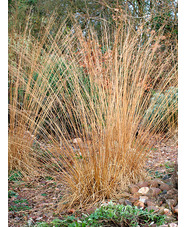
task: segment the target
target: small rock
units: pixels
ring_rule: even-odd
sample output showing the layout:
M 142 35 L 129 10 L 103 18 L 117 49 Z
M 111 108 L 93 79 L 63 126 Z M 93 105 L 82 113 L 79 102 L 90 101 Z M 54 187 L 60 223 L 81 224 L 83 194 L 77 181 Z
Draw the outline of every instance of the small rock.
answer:
M 166 215 L 165 220 L 167 223 L 175 223 L 177 221 L 175 217 L 172 215 Z
M 135 197 L 131 197 L 130 200 L 131 203 L 133 203 L 139 199 Z
M 170 216 L 172 215 L 172 213 L 169 209 L 165 208 L 164 210 L 164 214 Z
M 138 201 L 135 202 L 134 205 L 135 206 L 139 208 L 140 210 L 140 208 L 144 209 L 145 206 L 144 203 L 138 200 Z
M 166 199 L 166 203 L 168 204 L 170 210 L 171 208 L 172 210 L 172 206 L 173 208 L 176 204 L 176 201 L 173 199 Z
M 143 194 L 141 195 L 146 195 L 149 191 L 149 187 L 143 187 L 139 189 L 138 192 L 139 193 Z
M 173 188 L 173 189 L 170 190 L 166 193 L 170 196 L 173 196 L 174 199 L 177 195 L 178 194 L 178 190 Z
M 164 183 L 163 182 L 160 186 L 160 188 L 162 191 L 166 190 L 166 191 L 170 190 L 170 186 L 168 184 Z
M 171 227 L 176 227 L 179 226 L 175 223 L 169 223 L 168 226 Z
M 132 202 L 130 202 L 130 201 L 126 199 L 124 202 L 124 205 L 128 205 L 132 206 Z
M 137 185 L 130 185 L 129 188 L 130 193 L 133 194 L 137 192 L 138 192 L 139 188 Z
M 146 200 L 145 204 L 148 206 L 155 206 L 155 202 L 154 204 L 151 200 Z
M 148 200 L 148 197 L 146 196 L 140 196 L 139 202 L 140 201 L 144 203 Z
M 148 187 L 149 185 L 149 183 L 147 182 L 140 182 L 136 185 L 140 188 L 144 187 Z
M 155 188 L 160 187 L 160 186 L 163 182 L 159 179 L 155 179 L 150 181 L 150 186 Z
M 149 206 L 146 208 L 148 211 L 149 212 L 152 210 L 156 211 L 154 212 L 159 211 L 159 208 L 156 206 Z
M 150 197 L 155 197 L 162 192 L 161 191 L 159 188 L 152 187 L 152 189 L 151 187 L 147 195 L 152 196 Z

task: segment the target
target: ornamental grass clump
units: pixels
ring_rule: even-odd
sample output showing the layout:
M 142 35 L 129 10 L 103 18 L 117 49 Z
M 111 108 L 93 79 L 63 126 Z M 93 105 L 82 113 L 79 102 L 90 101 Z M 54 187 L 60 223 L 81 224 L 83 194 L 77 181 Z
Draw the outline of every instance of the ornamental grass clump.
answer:
M 72 30 L 66 29 L 65 21 L 55 36 L 51 33 L 54 20 L 50 21 L 44 32 L 40 41 L 32 39 L 26 31 L 24 36 L 19 36 L 19 46 L 12 41 L 9 48 L 11 56 L 9 63 L 10 96 L 9 109 L 9 128 L 10 132 L 9 145 L 9 169 L 19 168 L 16 163 L 22 162 L 22 172 L 27 166 L 27 174 L 35 173 L 40 174 L 49 174 L 65 184 L 66 193 L 58 207 L 59 213 L 63 208 L 72 206 L 83 207 L 101 200 L 112 198 L 123 191 L 129 184 L 138 182 L 146 176 L 144 169 L 147 155 L 150 148 L 149 139 L 157 130 L 157 126 L 161 120 L 161 116 L 157 119 L 158 109 L 154 110 L 152 117 L 145 121 L 144 117 L 148 108 L 152 108 L 151 98 L 153 88 L 160 96 L 170 86 L 177 87 L 177 64 L 172 64 L 173 56 L 169 49 L 161 50 L 162 33 L 148 32 L 145 26 L 141 26 L 136 30 L 132 25 L 121 22 L 117 26 L 113 26 L 112 32 L 108 32 L 107 23 L 103 25 L 101 41 L 97 36 L 93 28 L 89 27 L 85 33 L 75 22 Z M 177 105 L 171 103 L 168 107 L 172 114 L 177 113 Z M 30 138 L 24 137 L 25 132 Z

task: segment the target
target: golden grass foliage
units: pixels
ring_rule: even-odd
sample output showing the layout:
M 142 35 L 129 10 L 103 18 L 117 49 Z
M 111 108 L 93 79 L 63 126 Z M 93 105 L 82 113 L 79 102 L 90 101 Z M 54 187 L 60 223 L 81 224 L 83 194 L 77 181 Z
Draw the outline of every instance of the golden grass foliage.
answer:
M 152 89 L 162 94 L 170 86 L 177 87 L 177 71 L 176 56 L 172 50 L 161 48 L 164 41 L 163 30 L 158 33 L 148 31 L 145 26 L 141 26 L 136 30 L 130 25 L 121 23 L 109 34 L 106 23 L 102 29 L 102 41 L 98 40 L 95 30 L 91 27 L 84 33 L 76 23 L 69 32 L 64 22 L 55 36 L 52 35 L 52 26 L 55 20 L 51 20 L 42 35 L 39 41 L 29 36 L 29 32 L 25 31 L 25 35 L 19 34 L 10 35 L 9 40 L 9 154 L 9 170 L 18 168 L 29 175 L 34 174 L 44 174 L 49 173 L 65 184 L 67 188 L 66 196 L 58 207 L 59 212 L 65 206 L 84 206 L 106 198 L 110 198 L 123 191 L 128 184 L 137 182 L 145 176 L 144 166 L 149 149 L 149 139 L 157 130 L 161 132 L 161 122 L 165 115 L 157 117 L 155 112 L 150 121 L 144 120 L 147 108 L 151 105 Z M 167 115 L 177 113 L 177 106 L 173 102 L 168 108 Z M 156 110 L 157 113 L 162 108 L 161 104 Z

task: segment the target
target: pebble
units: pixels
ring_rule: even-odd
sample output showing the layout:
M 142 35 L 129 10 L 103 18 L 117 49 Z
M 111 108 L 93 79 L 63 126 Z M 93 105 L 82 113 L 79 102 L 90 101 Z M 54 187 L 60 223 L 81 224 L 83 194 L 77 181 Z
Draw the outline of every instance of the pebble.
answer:
M 154 204 L 151 200 L 146 200 L 146 202 L 144 202 L 148 205 L 146 206 L 155 206 L 155 202 Z
M 164 183 L 163 182 L 160 186 L 160 188 L 162 191 L 166 190 L 166 191 L 170 190 L 170 186 L 168 184 Z
M 151 180 L 150 185 L 150 186 L 155 188 L 160 187 L 160 186 L 163 182 L 159 179 L 153 179 L 155 180 Z
M 131 197 L 130 200 L 131 203 L 133 203 L 139 199 L 135 197 Z
M 146 196 L 140 196 L 139 202 L 140 201 L 144 203 L 148 200 L 148 197 Z
M 164 210 L 164 214 L 170 216 L 172 215 L 172 213 L 169 209 L 165 208 Z
M 144 203 L 138 200 L 138 201 L 135 202 L 134 205 L 135 206 L 139 208 L 140 210 L 140 208 L 144 209 L 145 206 Z
M 124 202 L 124 205 L 128 205 L 132 206 L 132 202 L 130 202 L 130 201 L 126 199 Z
M 176 204 L 176 201 L 173 199 L 167 199 L 166 202 L 168 204 L 171 209 L 172 209 L 172 206 L 173 208 Z
M 175 223 L 171 223 L 167 225 L 170 227 L 175 227 L 179 226 Z
M 142 195 L 146 195 L 149 191 L 149 187 L 143 187 L 139 189 L 138 192 L 142 194 Z
M 155 197 L 162 192 L 161 191 L 159 188 L 151 187 L 148 193 L 148 195 L 152 197 Z
M 147 182 L 140 182 L 136 185 L 140 188 L 144 187 L 148 187 L 149 185 L 149 183 Z

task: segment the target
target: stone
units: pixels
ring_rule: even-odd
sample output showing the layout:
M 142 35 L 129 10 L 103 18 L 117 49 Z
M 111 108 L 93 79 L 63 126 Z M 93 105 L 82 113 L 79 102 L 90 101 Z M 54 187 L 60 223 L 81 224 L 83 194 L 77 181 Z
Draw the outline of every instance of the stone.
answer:
M 137 192 L 138 192 L 139 188 L 137 185 L 130 185 L 129 188 L 130 193 L 133 194 Z
M 166 190 L 166 191 L 170 190 L 170 186 L 168 184 L 164 183 L 163 182 L 160 186 L 160 188 L 162 191 Z
M 145 204 L 148 206 L 155 206 L 155 203 L 150 200 L 146 200 Z
M 175 223 L 177 221 L 175 217 L 172 215 L 166 215 L 165 220 L 167 223 Z
M 149 213 L 152 209 L 153 210 L 156 212 L 159 211 L 159 207 L 155 206 L 149 206 L 146 208 Z
M 159 193 L 160 195 L 161 191 L 159 188 L 151 187 L 147 195 L 148 196 L 153 197 L 157 197 L 158 195 Z
M 134 202 L 134 206 L 138 207 L 140 210 L 140 208 L 144 209 L 145 206 L 144 203 L 138 200 L 139 201 Z
M 171 227 L 176 227 L 179 226 L 175 223 L 169 223 L 168 226 Z
M 140 182 L 136 185 L 140 188 L 144 187 L 148 187 L 149 185 L 149 183 L 147 182 Z
M 172 209 L 175 205 L 176 207 L 176 201 L 173 199 L 166 199 L 166 203 L 168 204 L 169 208 L 170 209 Z
M 172 196 L 174 199 L 176 195 L 177 197 L 178 191 L 179 190 L 172 188 L 174 189 L 169 190 L 167 193 L 167 195 Z
M 141 193 L 137 192 L 133 194 L 133 197 L 139 198 L 141 195 Z
M 132 202 L 130 202 L 130 201 L 126 199 L 123 204 L 125 205 L 129 205 L 132 206 Z
M 160 187 L 160 186 L 163 182 L 159 179 L 154 179 L 150 181 L 150 187 L 155 187 L 156 188 Z
M 170 216 L 172 215 L 172 213 L 169 209 L 165 208 L 164 210 L 164 214 Z
M 141 195 L 146 195 L 149 191 L 149 187 L 143 187 L 139 189 L 138 192 L 139 193 L 143 194 Z
M 144 204 L 148 199 L 148 197 L 146 196 L 140 196 L 139 201 L 143 202 Z
M 129 201 L 132 203 L 133 203 L 139 199 L 135 197 L 131 197 Z

